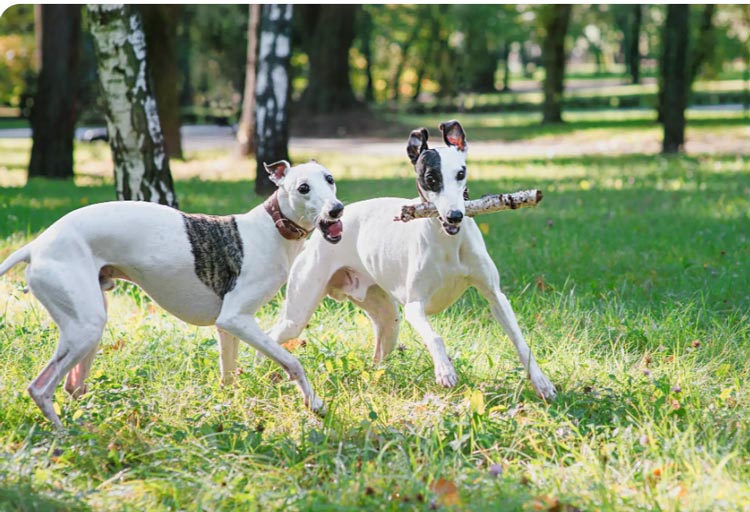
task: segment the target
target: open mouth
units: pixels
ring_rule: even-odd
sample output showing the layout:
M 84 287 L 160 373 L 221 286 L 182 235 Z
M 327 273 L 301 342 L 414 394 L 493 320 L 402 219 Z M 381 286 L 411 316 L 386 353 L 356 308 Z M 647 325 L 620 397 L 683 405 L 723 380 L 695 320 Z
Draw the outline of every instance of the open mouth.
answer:
M 343 226 L 341 220 L 330 221 L 320 220 L 318 223 L 318 227 L 327 241 L 334 244 L 338 243 L 342 237 Z
M 460 224 L 451 224 L 444 220 L 440 217 L 442 228 L 445 233 L 451 236 L 456 235 L 460 230 Z

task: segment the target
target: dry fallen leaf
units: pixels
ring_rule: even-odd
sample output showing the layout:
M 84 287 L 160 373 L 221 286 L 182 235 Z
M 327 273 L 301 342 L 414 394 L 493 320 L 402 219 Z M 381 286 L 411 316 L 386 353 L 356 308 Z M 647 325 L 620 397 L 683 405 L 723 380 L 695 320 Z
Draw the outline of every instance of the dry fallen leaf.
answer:
M 282 347 L 289 351 L 293 351 L 300 347 L 306 347 L 306 341 L 298 338 L 293 338 L 282 344 Z
M 431 488 L 432 492 L 436 494 L 438 498 L 438 502 L 444 506 L 460 505 L 460 498 L 456 484 L 451 480 L 445 479 L 441 477 L 436 481 L 432 483 Z
M 103 353 L 108 353 L 121 350 L 125 345 L 125 343 L 126 343 L 124 338 L 119 338 L 111 345 L 105 346 L 103 350 L 105 352 Z

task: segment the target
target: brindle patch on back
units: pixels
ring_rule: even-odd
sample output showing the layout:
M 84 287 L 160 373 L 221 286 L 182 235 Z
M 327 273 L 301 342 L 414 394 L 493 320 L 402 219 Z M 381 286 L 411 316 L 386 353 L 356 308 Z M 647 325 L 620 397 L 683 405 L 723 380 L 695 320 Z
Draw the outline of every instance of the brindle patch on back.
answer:
M 198 214 L 182 214 L 194 258 L 194 266 L 197 277 L 221 298 L 235 287 L 237 279 L 240 273 L 243 259 L 243 247 L 235 218 L 231 216 L 213 216 Z

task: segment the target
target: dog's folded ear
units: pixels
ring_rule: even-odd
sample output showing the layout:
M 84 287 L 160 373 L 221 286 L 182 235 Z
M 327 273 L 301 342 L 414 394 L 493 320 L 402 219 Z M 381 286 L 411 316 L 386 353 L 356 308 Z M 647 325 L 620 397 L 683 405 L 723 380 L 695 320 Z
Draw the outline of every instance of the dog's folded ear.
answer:
M 428 132 L 426 128 L 421 128 L 412 131 L 410 134 L 407 145 L 407 153 L 412 164 L 416 164 L 417 159 L 421 153 L 428 149 L 427 141 L 428 139 Z
M 440 129 L 443 135 L 444 140 L 447 146 L 452 147 L 456 147 L 457 150 L 462 152 L 466 151 L 467 147 L 465 133 L 460 123 L 454 119 L 440 124 Z
M 264 161 L 264 166 L 268 174 L 271 181 L 278 186 L 283 179 L 291 165 L 287 160 L 283 160 L 270 164 L 266 164 Z

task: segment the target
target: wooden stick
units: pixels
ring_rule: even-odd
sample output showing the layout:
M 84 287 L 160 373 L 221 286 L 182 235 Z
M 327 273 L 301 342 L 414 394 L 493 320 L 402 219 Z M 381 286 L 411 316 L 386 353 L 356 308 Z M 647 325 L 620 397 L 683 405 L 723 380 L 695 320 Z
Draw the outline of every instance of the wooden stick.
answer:
M 534 189 L 505 194 L 484 195 L 480 199 L 465 201 L 465 215 L 472 217 L 481 214 L 490 213 L 494 212 L 535 206 L 543 199 L 542 191 Z M 395 217 L 393 221 L 398 221 L 407 222 L 412 220 L 421 218 L 438 217 L 438 213 L 436 207 L 431 203 L 423 202 L 423 203 L 404 205 L 401 212 L 400 216 Z

